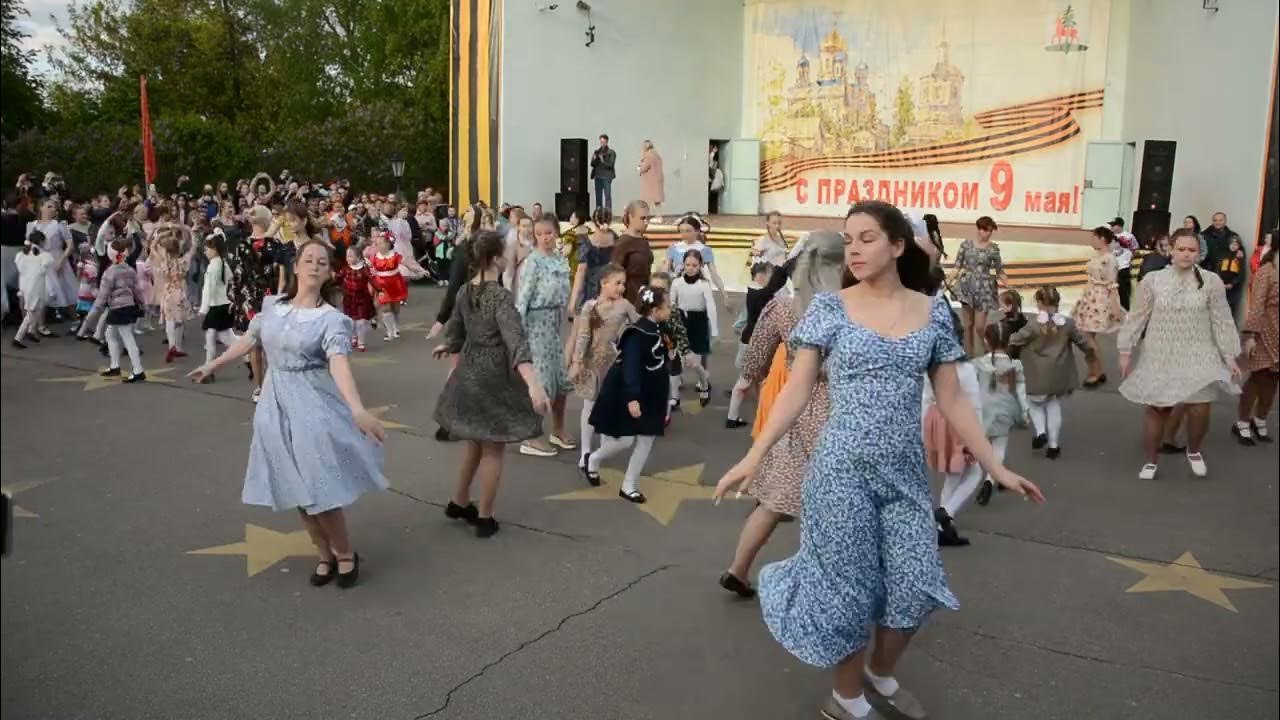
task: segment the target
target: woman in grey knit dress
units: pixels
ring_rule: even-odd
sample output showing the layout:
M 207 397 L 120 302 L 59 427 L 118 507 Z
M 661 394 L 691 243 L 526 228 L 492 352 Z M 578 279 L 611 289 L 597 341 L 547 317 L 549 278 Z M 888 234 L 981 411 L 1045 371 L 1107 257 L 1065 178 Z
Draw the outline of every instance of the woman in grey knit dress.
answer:
M 486 230 L 470 241 L 469 249 L 474 276 L 458 293 L 456 305 L 445 328 L 445 342 L 432 351 L 437 358 L 460 354 L 459 362 L 443 387 L 433 418 L 452 437 L 466 441 L 459 478 L 453 497 L 445 509 L 446 517 L 465 520 L 476 527 L 477 537 L 489 537 L 499 530 L 493 515 L 493 506 L 501 478 L 504 444 L 537 438 L 542 432 L 542 415 L 549 402 L 534 369 L 524 329 L 510 292 L 496 281 L 504 267 L 504 236 Z M 479 507 L 471 503 L 471 485 L 478 479 L 480 484 Z

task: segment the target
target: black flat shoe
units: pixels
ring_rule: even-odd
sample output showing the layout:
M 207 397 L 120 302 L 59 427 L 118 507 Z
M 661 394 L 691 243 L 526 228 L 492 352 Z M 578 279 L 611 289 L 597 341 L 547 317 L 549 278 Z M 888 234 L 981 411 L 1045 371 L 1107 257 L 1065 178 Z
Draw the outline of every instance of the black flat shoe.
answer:
M 1038 450 L 1044 448 L 1048 441 L 1047 434 L 1042 433 L 1035 436 L 1032 442 L 1032 450 Z
M 453 439 L 449 432 L 441 426 L 435 431 L 435 439 L 440 442 L 448 442 Z
M 478 538 L 487 538 L 492 536 L 498 532 L 499 528 L 499 524 L 493 517 L 485 518 L 481 517 L 476 520 L 475 525 L 476 526 L 475 533 Z
M 1268 443 L 1274 442 L 1273 438 L 1270 436 L 1269 429 L 1265 425 L 1260 428 L 1257 423 L 1251 421 L 1251 429 L 1255 440 L 1259 442 Z
M 335 578 L 337 565 L 336 558 L 328 560 L 320 560 L 317 564 L 316 570 L 311 575 L 309 579 L 310 586 L 320 587 L 328 584 Z M 319 573 L 320 566 L 324 566 L 328 571 L 323 574 Z
M 748 423 L 744 420 L 740 418 L 728 418 L 725 422 L 725 427 L 728 429 L 737 429 L 746 426 Z
M 33 333 L 26 333 L 25 340 L 30 343 L 38 344 L 41 342 L 39 337 Z M 105 354 L 106 350 L 105 344 L 103 347 L 103 351 Z
M 940 507 L 935 510 L 934 515 L 938 531 L 938 544 L 942 547 L 957 547 L 968 546 L 971 542 L 966 538 L 960 536 L 954 525 L 953 520 L 946 510 Z
M 985 506 L 989 503 L 993 493 L 994 487 L 994 483 L 989 480 L 984 480 L 979 489 L 975 501 L 979 506 Z
M 110 368 L 101 372 L 100 375 L 102 377 L 117 377 L 121 376 L 121 369 L 118 367 L 114 368 Z
M 578 466 L 584 477 L 591 486 L 596 487 L 601 486 L 601 478 L 598 472 L 593 472 L 589 470 L 589 460 L 591 453 L 587 453 Z
M 358 553 L 353 553 L 352 560 L 353 566 L 352 570 L 346 573 L 337 572 L 337 585 L 341 588 L 351 588 L 357 584 L 359 576 L 359 569 L 360 559 Z M 334 563 L 335 571 L 340 560 Z
M 618 494 L 622 498 L 632 503 L 639 504 L 645 503 L 647 499 L 640 491 L 633 491 L 630 493 L 620 490 Z
M 460 519 L 464 520 L 469 524 L 475 525 L 479 519 L 478 510 L 474 504 L 469 504 L 464 507 L 450 501 L 445 509 L 445 516 L 451 519 Z
M 140 372 L 131 375 L 125 378 L 122 382 L 131 384 L 134 383 L 144 382 L 146 378 L 145 372 Z
M 748 584 L 731 573 L 726 571 L 720 577 L 718 582 L 721 587 L 739 596 L 740 598 L 749 599 L 756 597 L 756 590 Z
M 1058 459 L 1061 454 L 1061 448 L 1057 447 L 1051 447 L 1046 450 L 1046 458 L 1051 460 Z
M 24 344 L 20 341 L 16 339 L 11 339 L 11 346 L 16 349 L 27 349 L 27 345 Z

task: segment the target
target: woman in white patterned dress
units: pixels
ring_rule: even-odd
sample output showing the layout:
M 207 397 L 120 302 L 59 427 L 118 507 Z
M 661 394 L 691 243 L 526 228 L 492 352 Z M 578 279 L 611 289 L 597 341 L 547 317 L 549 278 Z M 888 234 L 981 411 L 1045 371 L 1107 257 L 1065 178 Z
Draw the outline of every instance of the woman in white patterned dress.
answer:
M 367 491 L 387 488 L 381 444 L 385 436 L 383 425 L 364 408 L 347 357 L 352 352 L 353 323 L 331 301 L 335 293 L 330 266 L 330 252 L 326 243 L 309 239 L 300 245 L 285 293 L 268 297 L 249 325 L 248 331 L 217 359 L 194 370 L 189 376 L 198 382 L 259 346 L 265 349 L 268 370 L 253 420 L 253 436 L 242 496 L 244 504 L 268 506 L 278 511 L 296 508 L 321 558 L 309 581 L 317 587 L 337 578 L 338 587 L 352 587 L 358 579 L 359 557 L 351 547 L 343 508 Z
M 1201 453 L 1201 444 L 1208 430 L 1211 402 L 1225 395 L 1238 395 L 1241 373 L 1236 360 L 1242 347 L 1227 303 L 1223 283 L 1214 273 L 1202 272 L 1196 265 L 1199 249 L 1198 240 L 1192 231 L 1181 229 L 1174 233 L 1172 259 L 1168 268 L 1148 275 L 1141 283 L 1136 303 L 1120 332 L 1117 343 L 1123 380 L 1119 390 L 1128 400 L 1145 406 L 1144 447 L 1146 462 L 1139 474 L 1140 479 L 1153 479 L 1156 475 L 1159 449 L 1167 419 L 1176 406 L 1185 405 L 1187 422 L 1187 459 L 1195 476 L 1204 477 L 1208 470 Z M 1131 354 L 1140 345 L 1141 350 L 1135 362 Z
M 1093 350 L 1093 357 L 1087 361 L 1089 374 L 1082 386 L 1092 388 L 1106 382 L 1096 337 L 1100 333 L 1107 334 L 1117 332 L 1125 318 L 1125 312 L 1120 303 L 1117 276 L 1117 267 L 1115 255 L 1110 248 L 1115 236 L 1108 227 L 1100 226 L 1093 231 L 1092 242 L 1096 254 L 1086 263 L 1087 286 L 1073 310 L 1073 319 L 1077 328 L 1084 334 Z

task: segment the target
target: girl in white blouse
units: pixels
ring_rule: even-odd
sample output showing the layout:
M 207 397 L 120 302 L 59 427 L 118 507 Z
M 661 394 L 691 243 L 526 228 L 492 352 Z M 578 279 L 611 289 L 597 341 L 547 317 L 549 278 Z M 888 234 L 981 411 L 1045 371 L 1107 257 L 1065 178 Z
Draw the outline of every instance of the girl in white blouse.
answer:
M 708 362 L 712 343 L 718 335 L 718 322 L 712 287 L 702 272 L 703 258 L 699 250 L 688 250 L 683 257 L 683 274 L 671 283 L 673 308 L 683 313 L 691 352 L 701 358 L 700 366 L 695 369 L 699 378 L 697 388 L 700 404 L 705 407 L 710 401 L 711 386 Z

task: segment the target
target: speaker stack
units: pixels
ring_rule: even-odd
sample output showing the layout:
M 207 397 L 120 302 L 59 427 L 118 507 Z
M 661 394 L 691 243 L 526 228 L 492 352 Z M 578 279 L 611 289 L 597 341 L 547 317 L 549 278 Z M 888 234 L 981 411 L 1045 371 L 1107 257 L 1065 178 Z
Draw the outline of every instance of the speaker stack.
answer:
M 582 138 L 562 138 L 560 142 L 560 191 L 555 194 L 555 211 L 558 219 L 567 222 L 571 214 L 576 214 L 580 220 L 587 220 L 590 216 L 590 209 L 588 183 L 588 166 L 589 162 L 588 141 Z
M 1156 236 L 1169 233 L 1171 219 L 1169 206 L 1173 177 L 1176 141 L 1148 140 L 1144 143 L 1137 204 L 1130 230 L 1143 247 L 1150 247 Z

